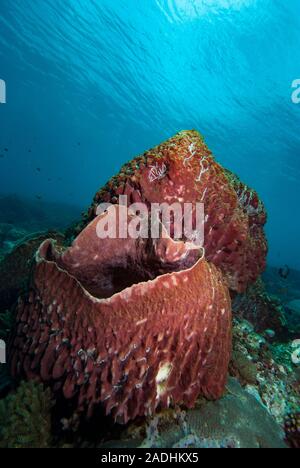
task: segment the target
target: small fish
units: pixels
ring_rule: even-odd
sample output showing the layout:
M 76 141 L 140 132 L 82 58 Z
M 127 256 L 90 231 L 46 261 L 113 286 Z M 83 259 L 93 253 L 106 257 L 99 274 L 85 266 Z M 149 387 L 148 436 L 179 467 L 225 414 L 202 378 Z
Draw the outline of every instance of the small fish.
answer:
M 40 195 L 36 195 L 35 198 L 39 200 L 42 200 L 42 196 Z
M 0 154 L 0 158 L 4 158 L 5 156 L 2 154 Z
M 4 151 L 7 152 L 8 152 L 8 148 L 4 148 Z
M 41 172 L 41 168 L 40 169 L 39 167 L 35 169 L 39 172 Z
M 289 269 L 288 265 L 284 265 L 284 266 L 280 268 L 278 272 L 280 277 L 284 279 L 287 279 L 290 273 L 290 267 Z

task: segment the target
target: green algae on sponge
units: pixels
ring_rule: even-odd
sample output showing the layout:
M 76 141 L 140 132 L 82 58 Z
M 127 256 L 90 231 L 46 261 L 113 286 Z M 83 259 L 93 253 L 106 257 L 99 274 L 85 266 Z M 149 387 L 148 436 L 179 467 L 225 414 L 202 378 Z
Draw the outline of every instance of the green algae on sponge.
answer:
M 45 390 L 43 385 L 33 382 L 22 382 L 18 388 L 15 394 L 11 394 L 4 399 L 0 401 L 0 448 L 46 448 L 50 447 L 51 441 L 51 409 L 53 404 L 51 400 L 51 394 L 49 389 Z

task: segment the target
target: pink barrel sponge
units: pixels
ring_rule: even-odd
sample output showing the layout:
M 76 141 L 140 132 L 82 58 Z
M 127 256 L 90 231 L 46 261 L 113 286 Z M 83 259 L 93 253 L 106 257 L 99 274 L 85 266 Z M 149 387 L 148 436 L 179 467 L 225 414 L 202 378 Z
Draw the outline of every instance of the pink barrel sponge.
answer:
M 51 239 L 45 241 L 38 250 L 33 268 L 29 293 L 19 299 L 16 329 L 9 348 L 9 359 L 13 375 L 18 378 L 37 379 L 50 386 L 54 393 L 71 401 L 77 411 L 91 415 L 99 405 L 118 422 L 125 423 L 139 416 L 152 415 L 155 411 L 176 404 L 193 407 L 200 394 L 209 399 L 221 398 L 225 388 L 231 351 L 231 304 L 229 290 L 241 292 L 256 280 L 265 267 L 267 247 L 263 229 L 267 218 L 264 207 L 257 194 L 215 161 L 199 133 L 186 130 L 130 162 L 98 192 L 72 246 L 66 249 Z M 128 224 L 132 219 L 132 213 L 119 203 L 119 195 L 127 195 L 127 204 L 143 202 L 152 217 L 151 203 L 186 204 L 204 203 L 204 243 L 201 248 L 186 237 L 178 239 L 176 235 L 178 219 L 171 217 L 169 234 L 163 225 L 159 238 L 101 238 L 98 231 L 99 223 L 106 222 L 114 209 L 118 215 L 125 215 Z M 110 207 L 99 215 L 99 203 L 110 203 Z
M 108 265 L 134 265 L 147 276 L 150 264 L 149 254 L 136 242 L 129 239 L 125 249 L 120 247 L 121 239 L 100 240 L 95 235 L 95 220 L 83 231 L 70 249 L 64 251 L 49 240 L 44 242 L 38 251 L 29 295 L 19 301 L 17 317 L 17 330 L 10 349 L 10 360 L 13 376 L 30 379 L 36 378 L 52 387 L 54 392 L 62 392 L 65 398 L 75 400 L 77 410 L 91 415 L 95 407 L 100 404 L 121 424 L 140 416 L 151 415 L 157 410 L 178 403 L 191 408 L 200 394 L 215 400 L 224 392 L 231 349 L 231 304 L 228 289 L 221 274 L 214 265 L 201 258 L 200 252 L 187 249 L 183 242 L 176 242 L 169 238 L 153 241 L 157 244 L 151 248 L 155 278 L 133 283 L 120 291 L 120 284 L 112 281 L 113 277 L 109 275 L 107 288 L 103 287 Z M 101 286 L 97 290 L 97 280 Z

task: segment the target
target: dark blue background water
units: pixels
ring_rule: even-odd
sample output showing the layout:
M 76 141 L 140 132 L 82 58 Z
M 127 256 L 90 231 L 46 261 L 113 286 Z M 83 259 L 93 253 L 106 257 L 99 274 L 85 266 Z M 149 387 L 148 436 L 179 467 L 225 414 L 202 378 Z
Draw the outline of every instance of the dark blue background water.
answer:
M 0 77 L 7 82 L 7 105 L 0 105 L 0 154 L 5 146 L 10 150 L 0 161 L 0 192 L 42 196 L 44 200 L 72 201 L 83 207 L 89 203 L 93 194 L 124 162 L 182 129 L 197 128 L 202 132 L 218 160 L 259 191 L 267 206 L 269 214 L 270 264 L 287 263 L 300 269 L 299 241 L 300 106 L 291 102 L 291 82 L 300 76 L 300 0 L 0 0 Z

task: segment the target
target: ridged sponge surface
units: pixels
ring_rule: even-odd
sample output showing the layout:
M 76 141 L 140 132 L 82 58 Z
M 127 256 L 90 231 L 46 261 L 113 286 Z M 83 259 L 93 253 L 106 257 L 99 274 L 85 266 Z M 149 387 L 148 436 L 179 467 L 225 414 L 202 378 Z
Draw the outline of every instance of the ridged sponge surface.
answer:
M 224 391 L 231 348 L 231 305 L 228 290 L 220 272 L 214 266 L 200 259 L 191 267 L 178 272 L 164 274 L 152 280 L 135 284 L 107 298 L 101 299 L 92 296 L 77 279 L 59 266 L 56 261 L 47 259 L 52 246 L 47 242 L 42 245 L 38 255 L 30 293 L 28 297 L 19 301 L 17 321 L 18 327 L 11 349 L 11 365 L 14 375 L 29 378 L 38 378 L 43 382 L 50 384 L 55 391 L 62 391 L 66 399 L 76 399 L 78 409 L 92 414 L 95 405 L 102 403 L 107 414 L 112 414 L 117 421 L 124 423 L 139 416 L 152 414 L 158 408 L 164 408 L 175 403 L 181 403 L 191 408 L 200 394 L 212 399 L 220 397 Z

